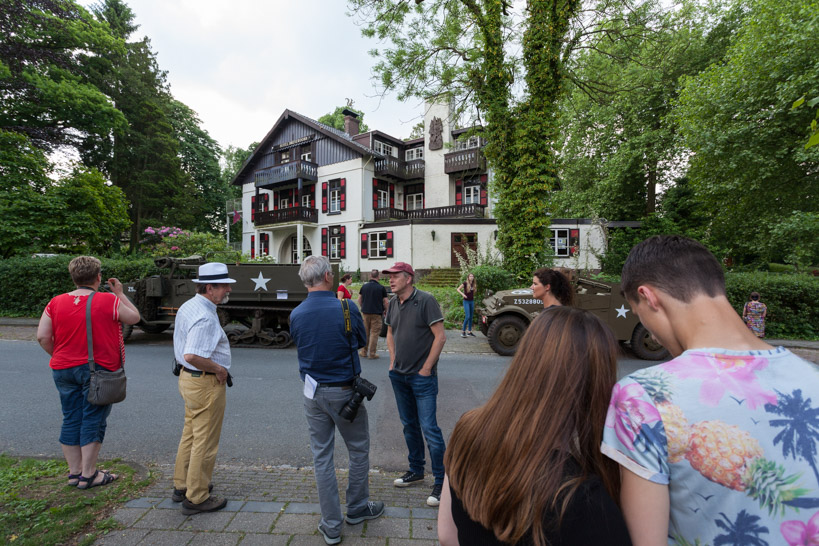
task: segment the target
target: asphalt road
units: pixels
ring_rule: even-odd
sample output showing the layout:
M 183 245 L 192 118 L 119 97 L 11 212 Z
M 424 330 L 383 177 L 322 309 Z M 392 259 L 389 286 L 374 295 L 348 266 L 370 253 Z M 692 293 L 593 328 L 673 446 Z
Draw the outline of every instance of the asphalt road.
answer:
M 302 384 L 299 378 L 295 347 L 281 350 L 245 349 L 233 350 L 234 387 L 229 389 L 218 462 L 225 463 L 311 466 L 312 462 L 302 405 Z M 102 454 L 104 458 L 116 457 L 142 462 L 172 463 L 181 431 L 183 410 L 176 379 L 171 373 L 170 336 L 163 340 L 128 343 L 127 350 L 128 398 L 115 406 L 110 416 Z M 47 363 L 48 357 L 35 341 L 0 341 L 0 383 L 4 386 L 0 400 L 0 451 L 12 455 L 61 456 L 58 440 L 61 417 L 59 401 Z M 491 354 L 449 354 L 442 355 L 439 365 L 438 417 L 444 436 L 448 438 L 458 418 L 466 411 L 484 402 L 498 383 L 511 359 Z M 389 471 L 406 469 L 406 450 L 387 371 L 388 360 L 383 353 L 381 359 L 363 361 L 363 376 L 379 387 L 372 401 L 366 402 L 371 434 L 371 466 Z M 620 375 L 653 363 L 630 358 L 620 362 Z M 346 467 L 346 452 L 337 436 L 336 464 Z

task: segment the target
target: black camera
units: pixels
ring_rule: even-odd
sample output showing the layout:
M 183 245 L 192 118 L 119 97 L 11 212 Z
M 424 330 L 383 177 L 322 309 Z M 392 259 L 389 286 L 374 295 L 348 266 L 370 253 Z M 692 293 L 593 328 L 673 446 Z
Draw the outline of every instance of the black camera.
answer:
M 371 401 L 378 387 L 367 380 L 360 377 L 355 377 L 353 384 L 353 389 L 354 393 L 352 397 L 339 412 L 340 416 L 348 421 L 353 422 L 365 397 Z

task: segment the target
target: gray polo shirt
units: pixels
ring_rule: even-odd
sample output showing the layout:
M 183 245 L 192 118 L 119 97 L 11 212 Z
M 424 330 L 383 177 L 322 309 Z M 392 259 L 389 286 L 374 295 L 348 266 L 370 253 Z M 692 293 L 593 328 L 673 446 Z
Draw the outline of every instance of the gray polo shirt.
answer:
M 392 328 L 396 355 L 393 370 L 398 373 L 407 375 L 419 373 L 429 354 L 435 336 L 430 327 L 434 323 L 444 321 L 440 306 L 431 294 L 413 288 L 413 293 L 401 304 L 396 296 L 390 303 L 385 322 Z M 437 360 L 432 369 L 432 375 L 437 374 Z

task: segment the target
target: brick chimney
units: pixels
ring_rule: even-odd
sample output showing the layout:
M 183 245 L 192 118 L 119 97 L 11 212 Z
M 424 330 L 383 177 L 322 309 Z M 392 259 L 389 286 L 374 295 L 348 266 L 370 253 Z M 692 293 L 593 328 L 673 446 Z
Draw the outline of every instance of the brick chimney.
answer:
M 344 129 L 346 133 L 352 137 L 359 134 L 360 130 L 360 122 L 358 119 L 358 114 L 350 109 L 345 108 L 342 112 L 344 115 Z

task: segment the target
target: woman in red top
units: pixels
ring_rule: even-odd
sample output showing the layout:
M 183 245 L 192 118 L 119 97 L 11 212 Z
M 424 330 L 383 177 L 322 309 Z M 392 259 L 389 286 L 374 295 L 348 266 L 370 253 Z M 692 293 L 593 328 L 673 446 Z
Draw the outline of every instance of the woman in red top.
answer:
M 60 395 L 63 417 L 63 422 L 59 440 L 69 468 L 68 483 L 82 489 L 108 484 L 119 476 L 103 471 L 97 471 L 96 464 L 111 407 L 90 404 L 86 399 L 90 380 L 86 331 L 86 307 L 89 295 L 97 291 L 102 281 L 100 260 L 89 256 L 79 256 L 70 262 L 68 270 L 76 287 L 74 291 L 54 297 L 46 307 L 41 317 L 37 333 L 38 342 L 51 357 L 50 364 L 54 380 Z M 122 285 L 117 278 L 109 278 L 108 282 L 113 293 L 96 293 L 92 301 L 91 313 L 95 365 L 113 371 L 120 368 L 124 355 L 120 324 L 136 324 L 140 319 L 139 312 L 123 293 Z
M 341 277 L 341 283 L 337 290 L 337 296 L 339 300 L 346 299 L 351 299 L 352 295 L 348 288 L 352 283 L 352 275 L 348 273 Z

